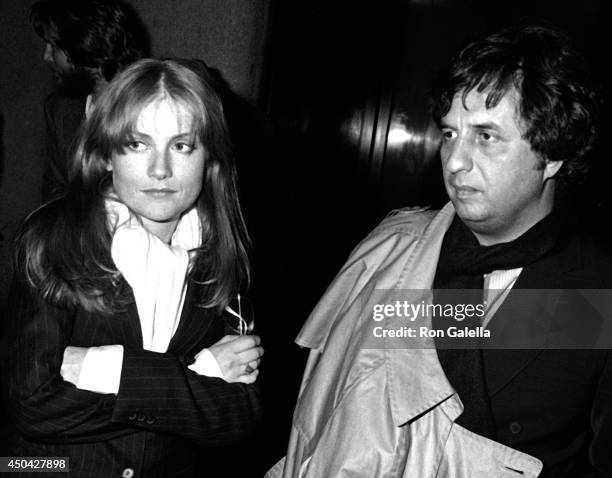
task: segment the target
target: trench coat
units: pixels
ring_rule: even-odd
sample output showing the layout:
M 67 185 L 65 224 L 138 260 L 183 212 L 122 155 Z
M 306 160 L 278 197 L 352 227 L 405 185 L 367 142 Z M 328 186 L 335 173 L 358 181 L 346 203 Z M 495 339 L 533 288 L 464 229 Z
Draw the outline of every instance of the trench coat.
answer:
M 454 210 L 450 202 L 438 213 L 421 209 L 398 210 L 385 219 L 353 252 L 314 310 L 296 340 L 298 345 L 311 349 L 307 363 L 295 412 L 286 456 L 267 472 L 266 478 L 314 477 L 443 477 L 447 478 L 536 477 L 542 469 L 541 460 L 470 431 L 454 422 L 463 411 L 463 404 L 444 374 L 431 339 L 424 338 L 421 347 L 398 347 L 384 342 L 372 343 L 372 315 L 363 311 L 370 311 L 373 303 L 393 302 L 393 290 L 423 291 L 423 296 L 414 300 L 432 300 L 426 293 L 432 286 L 443 237 L 454 216 Z

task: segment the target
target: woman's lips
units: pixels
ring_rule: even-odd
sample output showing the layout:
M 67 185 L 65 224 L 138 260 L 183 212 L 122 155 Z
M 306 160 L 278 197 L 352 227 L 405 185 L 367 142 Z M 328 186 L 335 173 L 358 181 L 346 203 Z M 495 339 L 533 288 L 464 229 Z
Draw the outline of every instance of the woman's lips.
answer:
M 155 198 L 162 198 L 173 194 L 177 192 L 178 191 L 168 188 L 148 188 L 150 189 L 145 189 L 141 191 L 146 194 Z

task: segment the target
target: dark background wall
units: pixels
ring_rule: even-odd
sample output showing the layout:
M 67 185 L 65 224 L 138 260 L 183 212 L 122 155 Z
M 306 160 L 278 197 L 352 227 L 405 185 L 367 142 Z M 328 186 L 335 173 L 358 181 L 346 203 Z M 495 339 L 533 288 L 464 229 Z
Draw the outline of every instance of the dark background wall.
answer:
M 0 169 L 0 259 L 0 311 L 5 301 L 6 288 L 10 277 L 6 268 L 9 254 L 9 241 L 23 216 L 38 204 L 43 166 L 42 157 L 44 129 L 42 102 L 46 94 L 52 86 L 52 76 L 42 61 L 43 45 L 41 41 L 32 31 L 28 23 L 28 2 L 0 2 L 0 16 L 2 24 L 0 31 L 0 97 L 0 115 L 3 120 L 0 125 L 0 146 L 2 151 Z

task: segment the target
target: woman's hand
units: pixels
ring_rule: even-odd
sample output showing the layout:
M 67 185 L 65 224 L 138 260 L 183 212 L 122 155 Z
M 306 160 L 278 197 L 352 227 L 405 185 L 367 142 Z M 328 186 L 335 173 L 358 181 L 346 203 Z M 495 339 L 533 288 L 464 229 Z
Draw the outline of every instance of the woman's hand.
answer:
M 67 346 L 64 352 L 63 359 L 60 372 L 63 379 L 68 382 L 72 383 L 76 386 L 78 382 L 84 360 L 88 350 L 88 348 L 82 347 Z
M 264 351 L 260 345 L 261 341 L 259 337 L 255 335 L 245 335 L 241 336 L 233 335 L 227 335 L 208 348 L 215 358 L 224 375 L 224 379 L 228 382 L 239 382 L 249 384 L 255 382 L 259 372 L 258 367 Z

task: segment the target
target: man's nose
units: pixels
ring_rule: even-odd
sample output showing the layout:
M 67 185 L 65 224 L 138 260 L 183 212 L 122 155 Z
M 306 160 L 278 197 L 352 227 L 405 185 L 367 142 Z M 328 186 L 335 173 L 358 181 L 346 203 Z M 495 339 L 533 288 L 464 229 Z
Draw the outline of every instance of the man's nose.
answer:
M 52 63 L 53 61 L 53 47 L 50 43 L 46 42 L 45 45 L 43 56 L 43 60 L 47 63 Z
M 150 159 L 150 160 L 148 173 L 150 177 L 160 180 L 162 180 L 172 176 L 172 172 L 171 157 L 170 152 L 166 150 L 154 150 Z
M 473 146 L 469 140 L 465 138 L 458 138 L 447 146 L 443 153 L 443 157 L 445 156 L 444 166 L 446 170 L 452 173 L 456 173 L 460 171 L 468 171 L 472 169 L 473 165 L 472 157 L 473 151 Z

